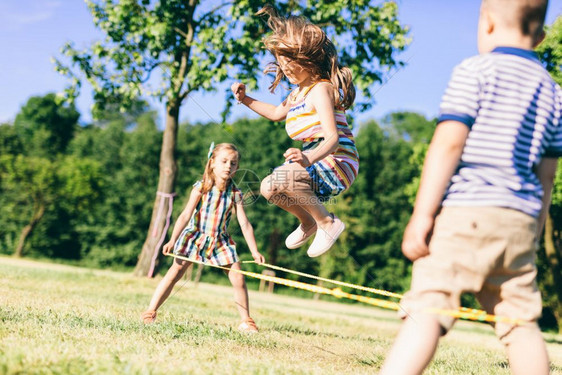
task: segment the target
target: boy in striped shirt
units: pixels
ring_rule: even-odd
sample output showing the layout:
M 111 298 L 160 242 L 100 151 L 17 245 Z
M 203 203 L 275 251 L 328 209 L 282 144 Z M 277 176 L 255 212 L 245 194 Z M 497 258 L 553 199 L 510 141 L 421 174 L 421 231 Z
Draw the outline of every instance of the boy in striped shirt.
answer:
M 549 374 L 548 354 L 537 321 L 541 313 L 541 297 L 536 284 L 535 250 L 537 237 L 541 232 L 549 204 L 558 157 L 562 155 L 562 126 L 561 121 L 562 91 L 545 70 L 532 50 L 544 37 L 543 26 L 548 0 L 482 0 L 478 29 L 479 55 L 465 60 L 455 68 L 442 100 L 438 125 L 427 154 L 413 214 L 405 231 L 402 246 L 403 254 L 414 262 L 411 289 L 401 302 L 404 323 L 382 370 L 383 374 L 420 374 L 431 361 L 439 340 L 453 325 L 455 318 L 442 314 L 431 313 L 431 309 L 454 310 L 459 309 L 461 292 L 473 292 L 488 313 L 508 318 L 495 323 L 495 332 L 506 347 L 512 372 L 518 374 Z

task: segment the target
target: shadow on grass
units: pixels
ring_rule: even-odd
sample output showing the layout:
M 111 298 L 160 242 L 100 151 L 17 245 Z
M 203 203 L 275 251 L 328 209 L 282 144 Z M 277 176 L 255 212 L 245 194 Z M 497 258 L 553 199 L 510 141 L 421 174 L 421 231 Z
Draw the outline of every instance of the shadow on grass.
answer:
M 377 369 L 381 368 L 383 361 L 384 363 L 385 356 L 381 354 L 376 354 L 371 358 L 367 358 L 355 357 L 356 362 L 361 365 L 369 367 L 373 367 Z
M 286 333 L 302 335 L 307 336 L 318 336 L 334 338 L 345 338 L 342 335 L 333 333 L 317 331 L 312 329 L 302 328 L 297 327 L 290 324 L 281 324 L 275 323 L 269 328 L 273 331 L 276 331 L 282 333 Z
M 551 363 L 550 366 L 550 372 L 551 374 L 555 374 L 562 373 L 562 367 L 558 366 L 555 365 Z M 509 370 L 510 367 L 508 361 L 502 361 L 497 363 L 496 362 L 495 366 L 500 368 Z
M 550 338 L 546 337 L 545 339 L 544 337 L 545 342 L 551 344 L 555 344 L 562 345 L 562 340 L 561 338 L 551 337 Z

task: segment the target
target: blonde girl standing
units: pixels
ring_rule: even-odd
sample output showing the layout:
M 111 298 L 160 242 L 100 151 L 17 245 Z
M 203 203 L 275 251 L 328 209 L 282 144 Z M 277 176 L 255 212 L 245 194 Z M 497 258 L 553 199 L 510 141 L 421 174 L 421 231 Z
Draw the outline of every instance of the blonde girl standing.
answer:
M 243 275 L 233 270 L 240 270 L 240 264 L 235 245 L 227 230 L 232 213 L 235 212 L 244 237 L 256 262 L 263 263 L 265 258 L 258 252 L 253 229 L 246 216 L 242 201 L 242 192 L 235 187 L 231 179 L 237 170 L 240 157 L 238 150 L 231 144 L 223 143 L 213 147 L 206 165 L 203 179 L 195 183 L 186 206 L 176 222 L 170 241 L 163 246 L 163 254 L 169 254 L 173 249 L 174 254 L 198 261 L 229 268 L 230 270 L 226 272 L 234 288 L 234 299 L 242 321 L 239 326 L 240 331 L 257 332 L 258 328 L 249 314 L 248 294 Z M 158 309 L 170 294 L 174 286 L 193 263 L 176 258 L 168 271 L 156 288 L 148 308 L 141 316 L 146 325 L 155 321 Z
M 257 13 L 269 15 L 268 24 L 273 31 L 264 41 L 266 48 L 275 56 L 275 61 L 268 65 L 265 71 L 275 73 L 275 78 L 270 88 L 272 93 L 284 76 L 290 83 L 297 86 L 283 102 L 277 106 L 256 100 L 246 94 L 245 84 L 238 82 L 233 84 L 231 88 L 237 100 L 258 114 L 272 121 L 285 120 L 287 133 L 292 139 L 303 141 L 303 149 L 290 148 L 283 154 L 285 162 L 262 181 L 261 192 L 264 197 L 297 217 L 301 224 L 286 238 L 286 246 L 291 249 L 302 246 L 309 237 L 316 236 L 307 252 L 309 256 L 316 257 L 328 251 L 345 228 L 345 223 L 324 207 L 323 202 L 349 188 L 358 174 L 359 158 L 353 136 L 346 120 L 345 110 L 351 106 L 356 96 L 350 69 L 339 65 L 335 46 L 321 29 L 304 18 L 291 16 L 287 18 L 278 17 L 273 8 L 268 5 Z

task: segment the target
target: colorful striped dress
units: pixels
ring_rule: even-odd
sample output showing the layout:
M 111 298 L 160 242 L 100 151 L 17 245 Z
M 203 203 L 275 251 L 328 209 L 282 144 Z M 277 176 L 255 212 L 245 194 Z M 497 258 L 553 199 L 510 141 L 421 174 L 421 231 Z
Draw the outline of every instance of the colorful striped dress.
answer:
M 337 150 L 323 159 L 306 168 L 312 180 L 313 190 L 318 197 L 326 199 L 339 194 L 350 187 L 357 175 L 359 167 L 359 156 L 355 144 L 353 135 L 347 123 L 345 112 L 341 110 L 335 109 L 335 114 L 339 143 Z M 302 99 L 292 104 L 286 118 L 286 131 L 293 140 L 303 141 L 303 153 L 311 152 L 315 148 L 324 140 L 324 136 L 319 116 L 315 109 L 305 101 L 307 94 L 315 85 L 311 85 L 305 92 Z
M 198 261 L 216 265 L 229 265 L 239 261 L 234 241 L 226 231 L 236 202 L 242 201 L 242 192 L 231 183 L 223 192 L 215 186 L 207 193 L 203 193 L 189 223 L 180 235 L 174 246 L 174 253 Z M 201 188 L 203 181 L 198 181 L 193 185 L 197 188 Z

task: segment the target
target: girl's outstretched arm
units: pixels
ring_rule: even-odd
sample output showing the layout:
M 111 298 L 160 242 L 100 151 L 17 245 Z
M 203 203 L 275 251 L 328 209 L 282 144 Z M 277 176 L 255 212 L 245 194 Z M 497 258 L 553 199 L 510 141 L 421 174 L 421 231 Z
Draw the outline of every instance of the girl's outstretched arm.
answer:
M 171 238 L 163 247 L 163 253 L 166 255 L 170 253 L 173 249 L 176 241 L 183 230 L 189 222 L 198 203 L 202 195 L 199 187 L 195 186 L 192 190 L 188 201 L 185 208 L 179 216 L 175 223 Z
M 246 87 L 243 83 L 237 82 L 231 85 L 231 89 L 238 102 L 243 104 L 258 114 L 272 121 L 281 121 L 285 118 L 290 108 L 287 100 L 283 101 L 280 105 L 276 106 L 271 104 L 259 101 L 246 95 Z
M 242 200 L 236 203 L 236 212 L 238 221 L 244 237 L 254 259 L 258 263 L 264 263 L 265 259 L 261 253 L 259 253 L 255 239 L 253 228 L 246 215 L 244 209 Z

